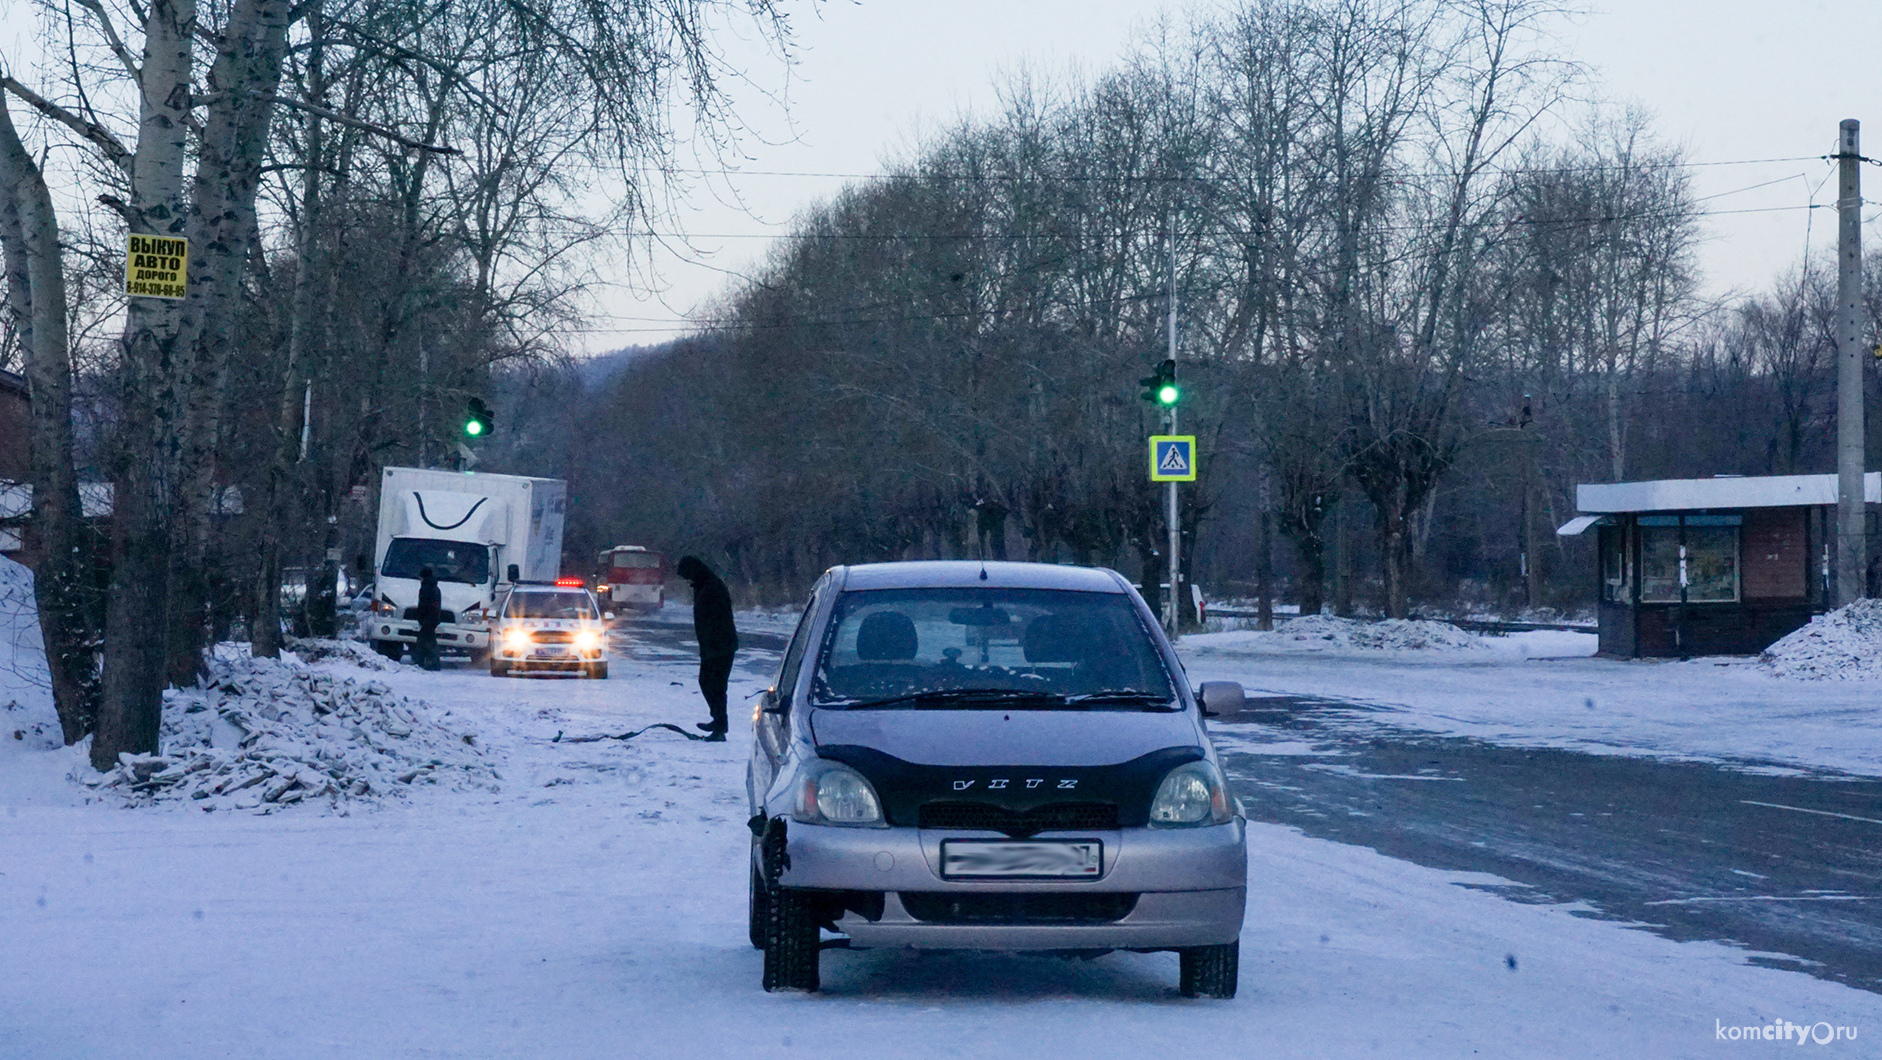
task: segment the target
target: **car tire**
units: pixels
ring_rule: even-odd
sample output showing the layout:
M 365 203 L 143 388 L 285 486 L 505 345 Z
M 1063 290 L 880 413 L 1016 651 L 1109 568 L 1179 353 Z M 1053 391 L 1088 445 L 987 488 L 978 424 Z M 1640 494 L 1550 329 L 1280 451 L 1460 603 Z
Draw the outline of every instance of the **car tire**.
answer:
M 748 902 L 748 924 L 749 940 L 753 949 L 765 950 L 768 933 L 768 899 L 763 879 L 757 867 L 754 863 L 750 869 L 750 884 Z
M 585 668 L 585 676 L 594 679 L 600 679 L 604 680 L 608 678 L 608 664 L 605 662 L 588 664 Z
M 372 647 L 376 652 L 386 658 L 396 661 L 400 659 L 404 653 L 404 644 L 398 641 L 372 640 Z
M 770 885 L 767 889 L 767 930 L 764 951 L 763 987 L 767 992 L 785 990 L 817 991 L 820 986 L 819 970 L 821 941 L 814 896 L 810 892 Z
M 1180 993 L 1187 998 L 1233 999 L 1236 995 L 1239 975 L 1239 939 L 1229 944 L 1186 948 L 1179 950 L 1180 975 Z

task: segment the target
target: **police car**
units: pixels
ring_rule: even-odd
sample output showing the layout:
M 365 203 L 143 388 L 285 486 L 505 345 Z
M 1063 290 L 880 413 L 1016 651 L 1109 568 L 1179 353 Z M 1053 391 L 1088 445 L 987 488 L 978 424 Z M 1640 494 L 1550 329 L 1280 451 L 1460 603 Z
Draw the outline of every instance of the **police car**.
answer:
M 1209 682 L 1193 693 L 1173 649 L 1135 588 L 1114 571 L 1027 563 L 921 562 L 834 567 L 820 579 L 783 658 L 777 682 L 759 699 L 747 787 L 752 817 L 750 937 L 764 953 L 764 989 L 818 989 L 820 955 L 826 948 L 1049 951 L 1094 955 L 1116 949 L 1177 952 L 1184 996 L 1230 998 L 1236 994 L 1247 871 L 1244 812 L 1228 789 L 1202 713 L 1240 710 L 1244 693 L 1233 682 Z
M 604 679 L 608 677 L 607 620 L 613 615 L 601 612 L 594 596 L 579 579 L 561 579 L 552 584 L 518 584 L 512 587 L 495 609 L 490 628 L 489 670 L 493 677 L 532 671 L 563 672 Z

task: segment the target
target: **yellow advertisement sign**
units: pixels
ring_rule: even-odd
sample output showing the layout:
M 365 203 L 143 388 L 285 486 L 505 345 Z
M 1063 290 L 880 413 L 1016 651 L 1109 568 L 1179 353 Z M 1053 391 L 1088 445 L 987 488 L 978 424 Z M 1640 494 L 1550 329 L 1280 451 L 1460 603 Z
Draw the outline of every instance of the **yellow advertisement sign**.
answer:
M 187 284 L 188 242 L 187 238 L 165 237 L 132 233 L 128 235 L 125 294 L 135 296 L 180 299 L 186 297 Z

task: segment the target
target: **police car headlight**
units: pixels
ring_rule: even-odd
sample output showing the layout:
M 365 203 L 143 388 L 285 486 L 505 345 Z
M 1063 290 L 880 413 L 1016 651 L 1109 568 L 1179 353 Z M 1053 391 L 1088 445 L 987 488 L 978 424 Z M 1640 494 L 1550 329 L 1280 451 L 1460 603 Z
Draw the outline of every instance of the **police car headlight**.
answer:
M 531 640 L 530 632 L 521 628 L 513 627 L 504 631 L 502 640 L 506 647 L 519 647 L 529 644 Z
M 595 630 L 581 630 L 575 636 L 574 643 L 577 648 L 583 650 L 593 650 L 601 647 L 601 635 Z
M 1219 771 L 1208 761 L 1196 761 L 1179 766 L 1169 772 L 1160 784 L 1150 810 L 1149 819 L 1152 826 L 1177 826 L 1227 823 L 1233 815 L 1227 788 Z
M 806 823 L 860 826 L 885 826 L 879 800 L 868 780 L 849 767 L 833 762 L 819 762 L 804 771 L 798 784 L 796 818 Z

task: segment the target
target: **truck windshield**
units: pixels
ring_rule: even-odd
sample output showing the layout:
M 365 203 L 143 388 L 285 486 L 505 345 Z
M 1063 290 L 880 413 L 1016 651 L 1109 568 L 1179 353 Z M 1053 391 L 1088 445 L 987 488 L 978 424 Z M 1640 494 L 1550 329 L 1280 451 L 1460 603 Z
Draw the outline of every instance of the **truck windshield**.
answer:
M 512 593 L 505 609 L 505 616 L 512 618 L 597 620 L 600 616 L 592 599 L 586 591 L 519 592 Z
M 488 548 L 483 544 L 420 538 L 396 538 L 389 545 L 380 573 L 384 577 L 418 579 L 423 568 L 430 567 L 439 581 L 469 584 L 483 584 L 488 580 L 489 568 Z
M 1173 684 L 1155 643 L 1130 598 L 1121 594 L 1058 590 L 933 588 L 846 592 L 838 599 L 815 671 L 812 694 L 814 705 L 846 709 L 893 708 L 1105 709 L 1174 710 Z

